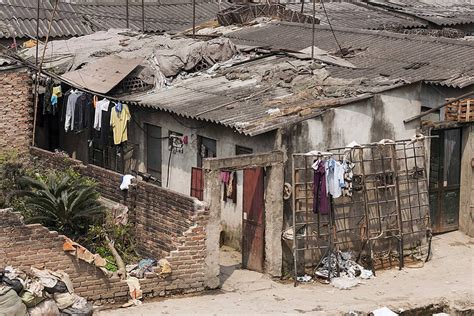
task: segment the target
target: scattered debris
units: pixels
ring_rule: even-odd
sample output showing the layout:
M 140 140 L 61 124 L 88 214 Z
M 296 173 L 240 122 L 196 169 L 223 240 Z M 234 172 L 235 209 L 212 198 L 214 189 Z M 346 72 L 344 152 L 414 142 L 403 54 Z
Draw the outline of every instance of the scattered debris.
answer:
M 370 315 L 375 316 L 398 316 L 398 314 L 392 311 L 388 308 L 387 307 L 384 307 L 377 309 L 371 312 Z
M 340 289 L 348 289 L 359 284 L 361 279 L 369 279 L 373 277 L 373 272 L 364 268 L 353 260 L 351 252 L 344 252 L 338 251 L 323 258 L 321 262 L 321 266 L 316 268 L 315 273 L 316 276 L 327 279 L 330 277 L 332 285 Z
M 67 273 L 60 271 L 40 270 L 32 267 L 27 274 L 8 265 L 3 271 L 0 271 L 0 310 L 2 315 L 38 315 L 92 315 L 92 305 L 88 303 L 86 299 L 75 294 L 72 284 Z
M 129 307 L 134 305 L 137 306 L 142 304 L 143 303 L 139 300 L 142 299 L 142 293 L 139 280 L 135 277 L 128 277 L 126 281 L 129 287 L 129 292 L 131 299 L 126 303 L 121 306 L 124 307 Z
M 297 281 L 300 282 L 308 282 L 312 281 L 312 277 L 306 274 L 303 276 L 301 276 L 297 277 Z
M 146 272 L 153 272 L 153 267 L 157 266 L 157 261 L 153 259 L 144 259 L 140 260 L 138 264 L 128 265 L 127 264 L 126 268 L 128 275 L 136 277 L 140 279 L 144 278 Z
M 77 243 L 66 237 L 63 246 L 63 250 L 69 254 L 74 256 L 79 259 L 84 261 L 92 265 L 92 263 L 102 271 L 106 275 L 110 274 L 105 268 L 107 261 L 98 254 L 92 254 L 89 250 Z

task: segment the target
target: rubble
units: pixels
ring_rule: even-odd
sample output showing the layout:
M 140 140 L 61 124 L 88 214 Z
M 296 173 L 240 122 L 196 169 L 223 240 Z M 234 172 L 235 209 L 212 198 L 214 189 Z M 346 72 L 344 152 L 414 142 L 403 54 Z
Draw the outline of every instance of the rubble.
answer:
M 82 315 L 92 315 L 92 305 L 84 298 L 74 293 L 74 289 L 67 273 L 59 270 L 53 271 L 46 269 L 42 270 L 32 267 L 28 273 L 16 269 L 8 265 L 4 270 L 0 270 L 0 312 L 4 315 Z

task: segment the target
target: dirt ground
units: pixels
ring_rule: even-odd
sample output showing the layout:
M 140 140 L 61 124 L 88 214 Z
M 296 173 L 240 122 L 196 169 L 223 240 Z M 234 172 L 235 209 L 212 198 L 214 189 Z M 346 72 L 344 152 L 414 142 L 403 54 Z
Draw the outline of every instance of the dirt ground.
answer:
M 377 277 L 369 280 L 349 290 L 339 290 L 330 285 L 325 285 L 318 283 L 300 285 L 296 288 L 291 284 L 283 284 L 272 280 L 266 276 L 255 272 L 239 269 L 239 258 L 237 253 L 228 250 L 221 253 L 222 274 L 221 279 L 223 283 L 221 291 L 210 291 L 202 295 L 186 297 L 177 297 L 146 303 L 141 306 L 100 312 L 100 316 L 115 315 L 249 315 L 287 314 L 334 315 L 347 313 L 351 311 L 368 312 L 385 305 L 395 312 L 433 304 L 445 303 L 464 310 L 474 307 L 474 279 L 473 250 L 474 240 L 459 232 L 458 231 L 433 237 L 433 258 L 421 268 L 406 268 L 401 271 L 397 269 L 378 272 Z

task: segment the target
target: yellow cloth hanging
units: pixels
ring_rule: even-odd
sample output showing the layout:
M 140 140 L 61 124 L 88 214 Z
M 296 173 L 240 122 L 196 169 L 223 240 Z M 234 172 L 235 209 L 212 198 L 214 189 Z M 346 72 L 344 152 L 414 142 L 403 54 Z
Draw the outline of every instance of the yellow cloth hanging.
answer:
M 127 129 L 127 124 L 131 117 L 127 104 L 123 104 L 120 112 L 117 111 L 116 107 L 113 107 L 111 111 L 110 124 L 112 128 L 113 132 L 114 144 L 117 145 L 128 140 Z

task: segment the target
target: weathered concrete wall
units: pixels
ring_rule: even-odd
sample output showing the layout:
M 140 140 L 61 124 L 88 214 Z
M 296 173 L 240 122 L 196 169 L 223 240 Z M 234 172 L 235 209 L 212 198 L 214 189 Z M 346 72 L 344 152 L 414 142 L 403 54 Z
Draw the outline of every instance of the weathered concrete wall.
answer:
M 461 167 L 461 178 L 460 201 L 459 226 L 460 230 L 472 237 L 474 237 L 474 125 L 472 124 L 462 129 L 463 137 Z
M 163 112 L 151 111 L 134 107 L 131 112 L 134 118 L 130 125 L 130 141 L 138 145 L 138 150 L 134 153 L 137 169 L 143 172 L 147 172 L 147 162 L 145 124 L 149 124 L 161 127 L 162 137 L 167 137 L 170 131 L 180 133 L 188 136 L 189 142 L 184 148 L 183 153 L 172 154 L 170 164 L 169 189 L 188 195 L 190 194 L 191 178 L 191 168 L 197 166 L 198 156 L 198 135 L 216 140 L 217 157 L 221 158 L 236 156 L 236 145 L 253 149 L 254 153 L 273 151 L 274 143 L 274 134 L 270 133 L 252 138 L 238 133 L 229 128 L 210 123 L 192 121 Z M 242 172 L 237 173 L 237 203 L 222 201 L 223 190 L 217 195 L 221 197 L 221 225 L 223 229 L 225 244 L 240 250 L 241 237 L 243 176 Z M 170 154 L 168 146 L 168 139 L 163 139 L 162 144 L 162 186 L 166 187 L 168 171 L 168 161 Z M 137 125 L 137 121 L 141 124 L 142 130 Z
M 265 167 L 266 173 L 265 186 L 265 236 L 264 271 L 275 277 L 281 276 L 282 270 L 282 246 L 281 237 L 283 221 L 283 197 L 282 192 L 283 188 L 284 152 L 273 152 L 268 154 L 237 156 L 239 157 L 220 158 L 206 159 L 203 166 L 204 172 L 204 200 L 207 204 L 210 212 L 209 219 L 209 223 L 206 230 L 207 234 L 206 246 L 209 253 L 206 259 L 207 270 L 206 277 L 209 281 L 213 279 L 218 283 L 219 267 L 218 257 L 219 251 L 219 240 L 222 228 L 220 225 L 222 217 L 221 190 L 221 184 L 219 180 L 220 170 L 229 168 L 236 169 L 243 169 L 258 166 Z
M 14 151 L 20 154 L 27 152 L 32 139 L 33 115 L 34 117 L 32 90 L 32 80 L 26 69 L 22 68 L 15 68 L 17 69 L 5 70 L 0 71 L 0 152 Z
M 131 142 L 138 145 L 138 150 L 135 154 L 138 170 L 145 172 L 147 164 L 146 157 L 146 135 L 144 131 L 136 126 L 136 122 L 140 123 L 143 129 L 145 124 L 150 124 L 161 127 L 162 137 L 167 137 L 170 130 L 188 136 L 189 144 L 184 146 L 184 153 L 176 153 L 171 156 L 170 179 L 168 188 L 181 193 L 186 194 L 190 193 L 191 168 L 197 166 L 198 148 L 198 135 L 212 139 L 217 140 L 217 157 L 222 158 L 235 156 L 236 145 L 242 146 L 253 149 L 254 153 L 273 151 L 274 137 L 272 133 L 267 134 L 256 137 L 250 137 L 240 134 L 229 128 L 210 123 L 188 120 L 181 117 L 173 116 L 167 113 L 142 109 L 135 107 L 131 107 L 134 118 L 130 125 L 129 133 Z M 164 139 L 162 143 L 162 178 L 164 188 L 166 184 L 168 165 L 169 152 L 168 145 L 168 139 Z

